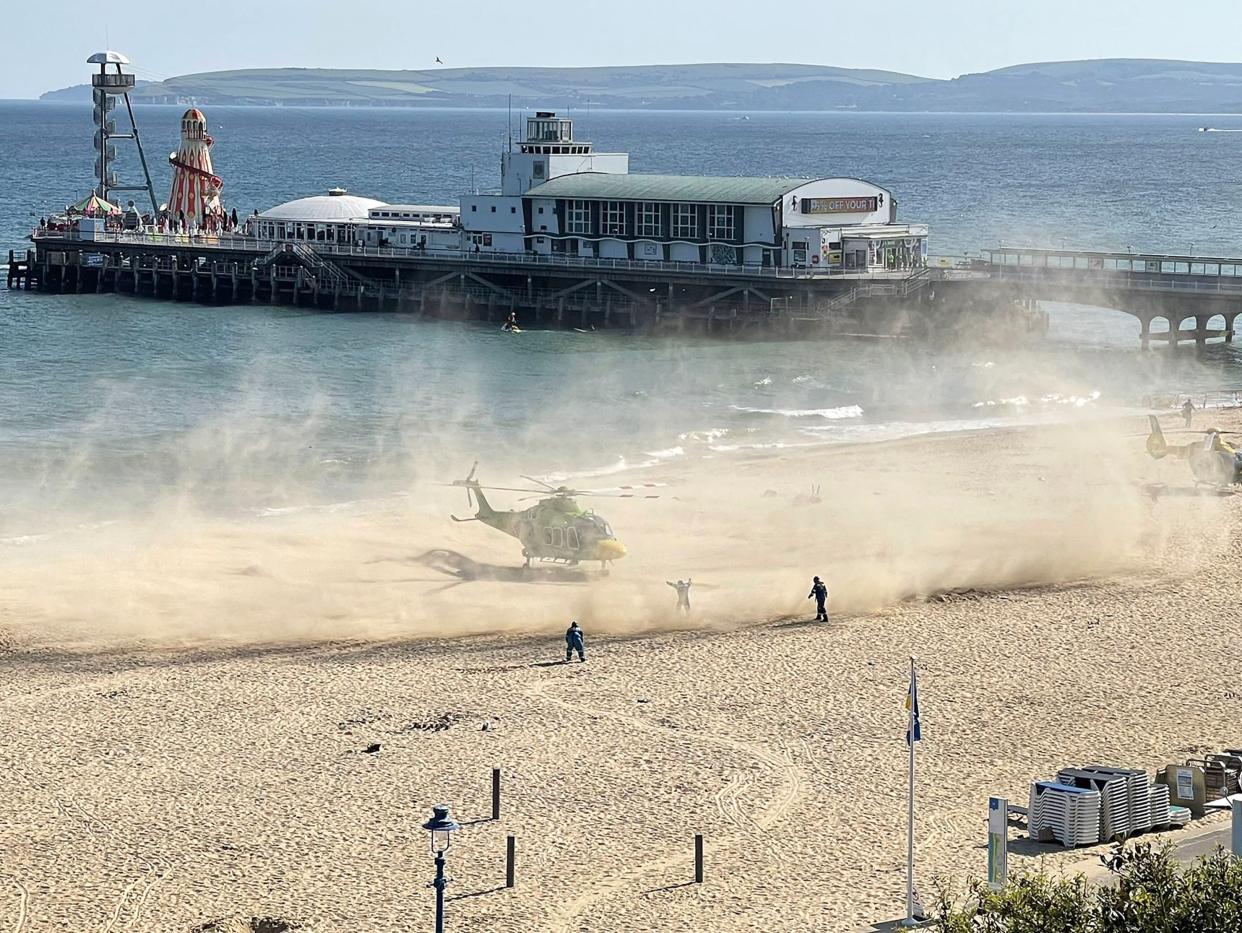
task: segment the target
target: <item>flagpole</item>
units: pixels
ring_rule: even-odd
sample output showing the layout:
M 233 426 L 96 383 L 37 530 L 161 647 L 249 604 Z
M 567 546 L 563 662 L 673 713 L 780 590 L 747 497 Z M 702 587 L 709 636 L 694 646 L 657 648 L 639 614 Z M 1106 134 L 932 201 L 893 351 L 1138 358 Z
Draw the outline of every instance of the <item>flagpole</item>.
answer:
M 915 925 L 914 912 L 914 828 L 915 806 L 915 702 L 915 660 L 913 655 L 910 659 L 911 687 L 912 694 L 908 719 L 909 775 L 907 854 L 907 893 L 906 900 L 907 914 L 905 926 Z

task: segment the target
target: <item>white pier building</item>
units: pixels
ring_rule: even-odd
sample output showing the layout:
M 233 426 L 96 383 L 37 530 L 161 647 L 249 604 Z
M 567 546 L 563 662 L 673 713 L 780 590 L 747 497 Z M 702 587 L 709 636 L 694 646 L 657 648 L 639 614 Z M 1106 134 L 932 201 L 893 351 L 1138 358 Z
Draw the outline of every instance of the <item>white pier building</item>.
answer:
M 341 189 L 279 205 L 251 218 L 251 234 L 263 239 L 337 243 L 439 254 L 489 254 L 490 259 L 536 255 L 660 262 L 680 262 L 723 268 L 802 268 L 817 274 L 868 275 L 883 272 L 908 272 L 926 264 L 927 226 L 897 222 L 897 201 L 886 188 L 855 178 L 728 177 L 630 174 L 627 153 L 596 153 L 591 143 L 574 139 L 572 120 L 542 111 L 526 120 L 526 137 L 502 154 L 500 192 L 462 196 L 459 207 L 391 204 L 350 195 Z

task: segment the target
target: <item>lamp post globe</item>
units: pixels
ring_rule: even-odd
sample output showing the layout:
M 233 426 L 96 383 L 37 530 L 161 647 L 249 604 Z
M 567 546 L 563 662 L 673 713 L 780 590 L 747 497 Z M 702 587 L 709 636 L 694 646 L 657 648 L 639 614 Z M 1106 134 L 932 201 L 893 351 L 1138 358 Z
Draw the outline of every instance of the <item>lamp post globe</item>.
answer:
M 435 933 L 444 933 L 444 890 L 448 882 L 444 874 L 445 862 L 445 853 L 451 845 L 451 834 L 461 827 L 451 816 L 449 807 L 446 803 L 432 806 L 432 817 L 421 826 L 430 833 L 430 847 L 435 860 L 436 874 L 431 886 L 436 890 Z

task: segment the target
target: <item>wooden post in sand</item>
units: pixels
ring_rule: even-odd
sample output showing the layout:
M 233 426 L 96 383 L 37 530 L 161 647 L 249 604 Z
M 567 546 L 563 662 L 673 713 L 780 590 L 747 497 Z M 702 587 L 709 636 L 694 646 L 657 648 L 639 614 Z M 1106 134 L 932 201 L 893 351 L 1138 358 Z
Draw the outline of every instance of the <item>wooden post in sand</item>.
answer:
M 696 834 L 694 838 L 694 881 L 701 884 L 703 881 L 703 838 L 702 834 Z
M 498 768 L 492 768 L 492 820 L 499 820 L 501 813 L 501 770 Z
M 512 888 L 515 886 L 515 837 L 512 835 L 507 836 L 506 859 L 506 888 Z

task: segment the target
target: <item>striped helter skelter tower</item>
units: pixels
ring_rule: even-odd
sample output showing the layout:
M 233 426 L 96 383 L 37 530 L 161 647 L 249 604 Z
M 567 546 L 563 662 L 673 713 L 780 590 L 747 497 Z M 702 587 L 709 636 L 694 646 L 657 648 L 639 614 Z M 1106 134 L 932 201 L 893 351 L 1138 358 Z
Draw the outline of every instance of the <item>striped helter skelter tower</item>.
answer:
M 169 161 L 173 169 L 173 178 L 171 192 L 167 205 L 167 214 L 171 224 L 177 224 L 183 214 L 187 224 L 203 228 L 207 218 L 220 219 L 223 212 L 219 195 L 224 182 L 214 173 L 210 152 L 213 141 L 206 131 L 206 121 L 202 112 L 195 107 L 183 113 L 179 151 L 170 154 Z

